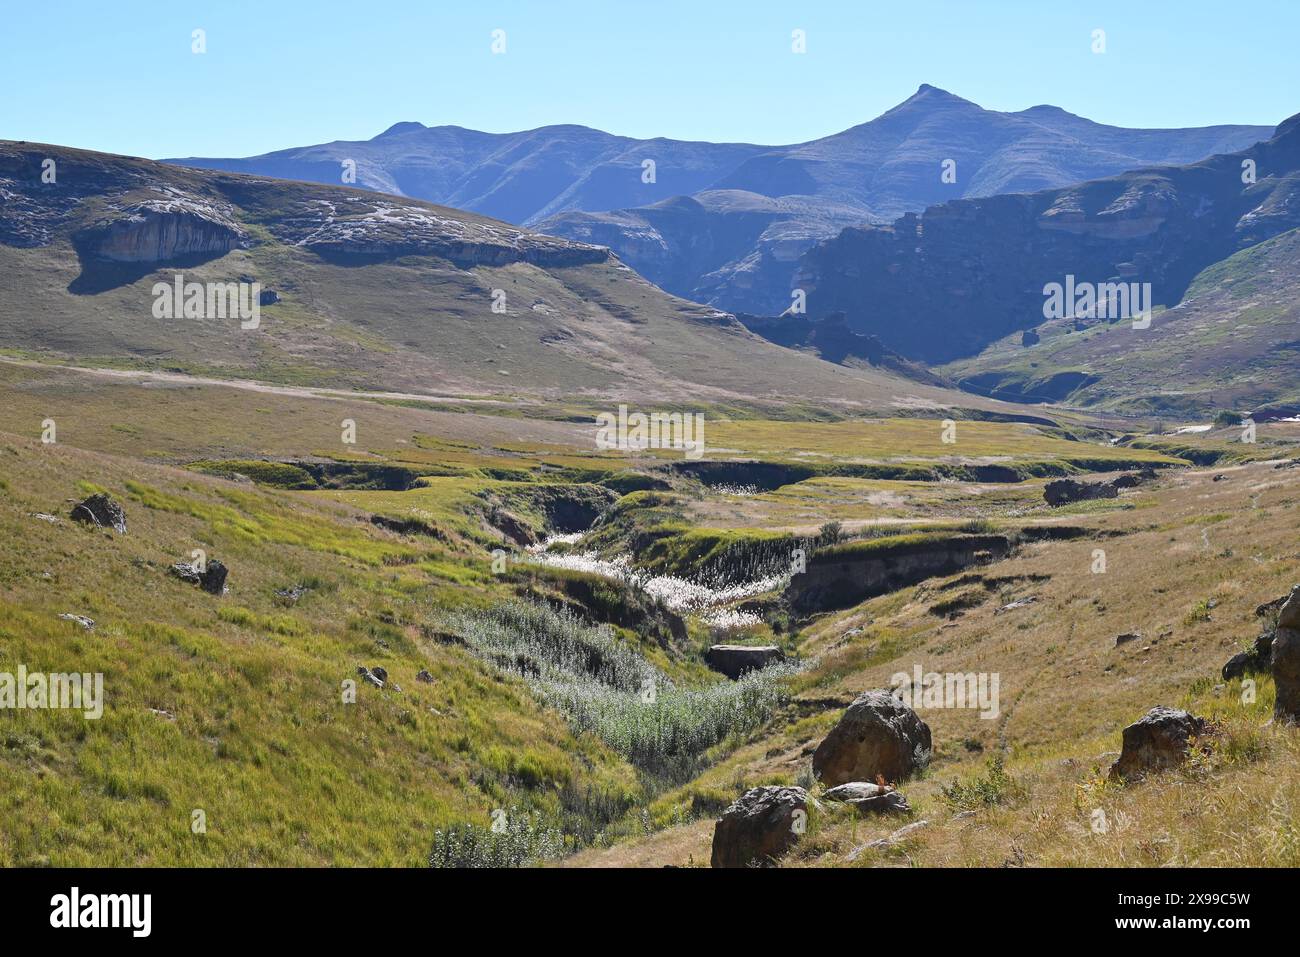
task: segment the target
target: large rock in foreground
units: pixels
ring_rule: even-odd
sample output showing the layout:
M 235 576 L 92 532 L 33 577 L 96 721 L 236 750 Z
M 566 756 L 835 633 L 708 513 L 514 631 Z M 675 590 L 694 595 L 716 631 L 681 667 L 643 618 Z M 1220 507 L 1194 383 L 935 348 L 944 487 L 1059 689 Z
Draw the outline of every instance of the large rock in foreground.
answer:
M 1186 760 L 1194 739 L 1209 732 L 1208 722 L 1187 712 L 1158 705 L 1136 722 L 1124 729 L 1121 755 L 1109 771 L 1111 779 L 1137 779 L 1148 773 L 1178 766 Z
M 706 663 L 715 670 L 734 680 L 751 671 L 761 669 L 771 663 L 782 661 L 784 656 L 777 646 L 751 646 L 720 644 L 709 647 L 705 657 Z
M 1296 585 L 1279 611 L 1277 627 L 1271 649 L 1271 661 L 1276 690 L 1274 717 L 1277 721 L 1295 724 L 1300 721 L 1300 585 Z
M 875 782 L 879 777 L 890 783 L 898 782 L 928 763 L 932 749 L 930 729 L 913 710 L 887 690 L 863 692 L 850 706 L 813 755 L 813 771 L 829 787 L 852 782 Z
M 769 866 L 799 840 L 806 826 L 808 793 L 801 787 L 766 786 L 751 789 L 730 805 L 716 823 L 712 845 L 711 866 L 715 868 L 735 868 L 753 866 Z
M 89 497 L 74 507 L 70 515 L 70 519 L 99 527 L 110 528 L 120 533 L 126 533 L 127 529 L 124 509 L 106 493 L 99 493 Z

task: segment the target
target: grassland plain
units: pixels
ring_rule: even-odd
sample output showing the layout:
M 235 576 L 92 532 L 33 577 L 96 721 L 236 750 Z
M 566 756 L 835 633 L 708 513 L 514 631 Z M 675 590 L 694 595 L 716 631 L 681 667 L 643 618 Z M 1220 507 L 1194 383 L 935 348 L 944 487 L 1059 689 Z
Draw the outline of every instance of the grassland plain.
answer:
M 935 818 L 953 781 L 988 781 L 988 758 L 1001 752 L 1016 798 L 1002 778 L 954 794 L 998 795 L 974 820 L 935 825 L 919 863 L 990 863 L 1010 846 L 1037 862 L 1138 861 L 1158 854 L 1133 848 L 1171 828 L 1170 808 L 1195 805 L 1205 781 L 1185 783 L 1175 802 L 1101 788 L 1090 769 L 1124 724 L 1158 700 L 1218 709 L 1240 725 L 1241 747 L 1195 773 L 1231 780 L 1244 802 L 1232 834 L 1263 834 L 1262 802 L 1291 801 L 1291 793 L 1264 785 L 1295 756 L 1283 733 L 1251 729 L 1269 694 L 1248 709 L 1209 680 L 1220 661 L 1251 637 L 1248 608 L 1285 590 L 1292 576 L 1296 471 L 1264 462 L 1295 454 L 1294 425 L 1264 425 L 1257 448 L 1231 442 L 1231 430 L 1195 436 L 1131 436 L 1112 446 L 1074 426 L 959 421 L 955 445 L 941 442 L 938 419 L 804 422 L 710 418 L 707 460 L 728 469 L 770 466 L 780 478 L 774 488 L 740 488 L 685 469 L 682 458 L 597 451 L 590 424 L 203 384 L 155 388 L 129 378 L 2 364 L 9 427 L 0 444 L 0 519 L 9 547 L 0 561 L 0 653 L 8 666 L 105 672 L 107 707 L 101 722 L 59 712 L 6 712 L 0 767 L 6 793 L 0 859 L 17 864 L 421 864 L 435 846 L 450 864 L 502 860 L 504 842 L 486 837 L 495 811 L 522 825 L 507 862 L 576 853 L 573 863 L 703 863 L 713 815 L 746 785 L 807 778 L 807 752 L 853 694 L 924 657 L 926 667 L 1002 671 L 1005 703 L 1000 723 L 947 712 L 928 714 L 939 744 L 935 768 L 906 788 L 918 815 Z M 761 623 L 728 632 L 728 640 L 777 641 L 806 666 L 745 698 L 745 724 L 721 722 L 709 700 L 734 693 L 702 664 L 702 651 L 722 633 L 688 612 L 681 632 L 649 630 L 654 608 L 629 590 L 594 599 L 591 574 L 534 564 L 503 535 L 497 513 L 507 509 L 541 538 L 554 533 L 555 490 L 595 489 L 614 504 L 582 542 L 556 548 L 627 556 L 649 574 L 756 576 L 772 553 L 838 519 L 845 536 L 1053 524 L 1086 527 L 1085 538 L 1028 545 L 968 580 L 933 581 L 805 622 L 790 621 L 774 593 L 730 605 L 762 611 Z M 559 674 L 540 686 L 534 668 L 563 667 L 569 647 L 612 648 L 674 690 L 648 738 L 625 677 L 598 689 Z M 1151 463 L 1162 468 L 1158 485 L 1110 501 L 1050 510 L 1040 501 L 1044 463 L 1075 473 Z M 886 480 L 834 471 L 903 460 L 920 468 L 997 463 L 1029 470 L 1020 481 Z M 824 820 L 790 863 L 835 864 L 876 825 Z M 127 535 L 92 531 L 66 520 L 71 503 L 102 488 L 128 508 Z M 198 547 L 232 568 L 228 594 L 209 596 L 166 573 Z M 1100 852 L 1070 828 L 1097 788 L 1096 801 L 1132 825 L 1132 847 L 1115 834 Z M 538 625 L 515 644 L 492 611 L 522 600 L 574 617 L 574 625 Z M 1249 859 L 1205 836 L 1179 845 L 1189 862 Z M 358 680 L 356 704 L 344 704 L 340 686 L 361 666 L 387 669 L 384 690 Z M 1149 644 L 1109 650 L 1112 634 L 1137 628 Z M 1026 823 L 1045 809 L 1064 830 L 1055 837 Z M 342 411 L 359 422 L 356 446 L 339 442 Z M 1109 553 L 1107 575 L 1085 573 L 1092 547 Z M 44 418 L 58 422 L 58 443 L 38 441 Z M 494 548 L 513 556 L 504 575 L 492 573 Z M 1191 456 L 1218 461 L 1215 474 L 1188 469 Z M 999 615 L 997 609 L 1027 592 L 1037 602 Z M 618 607 L 640 608 L 631 622 L 612 620 Z M 196 810 L 206 814 L 206 835 L 190 830 Z M 91 632 L 59 614 L 93 618 Z M 1257 860 L 1291 860 L 1285 847 Z M 1207 621 L 1191 614 L 1213 598 Z

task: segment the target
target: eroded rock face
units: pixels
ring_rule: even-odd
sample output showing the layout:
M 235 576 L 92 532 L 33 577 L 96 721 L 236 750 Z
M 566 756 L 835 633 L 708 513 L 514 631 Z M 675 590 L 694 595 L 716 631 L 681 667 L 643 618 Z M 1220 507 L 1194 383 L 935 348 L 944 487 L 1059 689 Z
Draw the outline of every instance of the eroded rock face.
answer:
M 244 244 L 247 237 L 243 230 L 231 219 L 228 211 L 192 198 L 170 197 L 125 205 L 110 216 L 79 232 L 76 237 L 79 250 L 96 259 L 133 263 L 165 263 L 189 257 L 221 255 Z
M 1271 649 L 1271 661 L 1276 690 L 1275 709 L 1274 714 L 1275 720 L 1292 724 L 1300 722 L 1300 585 L 1296 585 L 1278 613 L 1278 623 Z
M 769 866 L 792 847 L 803 833 L 807 818 L 808 796 L 804 789 L 797 787 L 766 786 L 751 789 L 730 805 L 716 823 L 712 845 L 711 866 L 715 868 L 733 868 L 753 866 Z
M 111 529 L 124 534 L 127 530 L 125 514 L 120 504 L 104 493 L 99 493 L 89 497 L 74 507 L 70 515 L 71 520 Z
M 1146 774 L 1178 766 L 1187 759 L 1194 739 L 1209 732 L 1208 722 L 1187 712 L 1158 705 L 1136 722 L 1124 728 L 1122 750 L 1119 758 L 1109 771 L 1111 779 L 1136 780 Z
M 808 561 L 806 571 L 793 576 L 786 592 L 791 607 L 800 614 L 850 606 L 871 597 L 911 585 L 932 577 L 951 574 L 971 565 L 982 563 L 1007 554 L 1011 546 L 1007 537 L 998 535 L 956 535 L 927 537 L 917 541 L 908 540 L 864 548 L 851 546 L 815 553 Z
M 863 692 L 847 709 L 841 719 L 813 753 L 813 771 L 829 788 L 852 782 L 872 782 L 882 777 L 886 782 L 899 782 L 928 763 L 932 749 L 931 731 L 913 710 L 886 689 Z
M 783 660 L 783 654 L 777 646 L 751 646 L 719 644 L 710 647 L 705 656 L 706 663 L 715 670 L 734 680 L 751 671 L 761 669 L 771 663 Z

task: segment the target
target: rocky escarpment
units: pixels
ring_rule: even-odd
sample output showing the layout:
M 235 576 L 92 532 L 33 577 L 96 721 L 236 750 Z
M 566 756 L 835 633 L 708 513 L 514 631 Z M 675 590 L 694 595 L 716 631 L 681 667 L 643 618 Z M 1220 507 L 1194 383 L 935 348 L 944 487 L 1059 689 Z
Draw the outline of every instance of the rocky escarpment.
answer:
M 1006 555 L 1011 549 L 1011 539 L 1001 535 L 910 535 L 850 543 L 819 551 L 809 558 L 806 571 L 792 576 L 785 597 L 796 612 L 803 614 L 853 605 L 872 597 L 915 584 L 927 578 L 951 574 L 966 567 Z
M 255 242 L 249 223 L 267 229 L 276 239 L 333 259 L 385 259 L 408 255 L 438 256 L 461 268 L 526 263 L 549 269 L 607 262 L 612 256 L 607 248 L 547 236 L 457 210 L 350 189 L 187 170 L 146 161 L 45 145 L 0 142 L 0 244 L 41 247 L 67 234 L 85 261 L 147 265 L 213 258 Z M 41 179 L 50 163 L 54 181 Z
M 526 263 L 545 268 L 576 266 L 604 262 L 610 259 L 609 249 L 542 235 L 458 211 L 354 191 L 314 195 L 307 191 L 279 197 L 275 206 L 267 206 L 265 191 L 254 188 L 259 184 L 223 178 L 218 185 L 282 242 L 299 246 L 330 259 L 386 259 L 410 255 L 430 255 L 445 259 L 462 268 Z
M 116 206 L 110 213 L 77 232 L 73 237 L 79 251 L 96 259 L 127 263 L 167 263 L 194 257 L 214 257 L 249 244 L 248 234 L 233 220 L 233 212 L 229 205 L 209 202 L 171 190 L 160 190 L 161 197 Z
M 889 226 L 850 228 L 805 254 L 794 282 L 808 291 L 809 314 L 816 317 L 843 310 L 856 330 L 877 335 L 884 345 L 910 357 L 938 363 L 974 354 L 995 340 L 1044 321 L 1044 286 L 1074 277 L 1076 283 L 1151 283 L 1151 305 L 1175 305 L 1199 271 L 1243 248 L 1300 225 L 1300 118 L 1279 125 L 1273 138 L 1239 153 L 1214 157 L 1191 166 L 1144 169 L 1056 190 L 957 200 L 928 208 L 922 215 L 907 214 Z M 1242 182 L 1245 163 L 1253 164 L 1257 182 Z M 1079 318 L 1084 325 L 1106 319 Z

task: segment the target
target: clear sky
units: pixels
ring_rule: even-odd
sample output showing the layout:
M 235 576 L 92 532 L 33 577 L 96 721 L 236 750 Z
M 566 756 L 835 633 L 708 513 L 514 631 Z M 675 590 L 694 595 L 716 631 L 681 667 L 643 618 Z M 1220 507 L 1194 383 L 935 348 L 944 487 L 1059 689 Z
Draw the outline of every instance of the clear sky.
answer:
M 1300 0 L 893 0 L 801 0 L 311 0 L 2 0 L 0 15 L 0 136 L 152 157 L 197 155 L 240 156 L 337 139 L 366 139 L 403 119 L 501 132 L 572 122 L 627 135 L 786 144 L 816 138 L 873 118 L 929 82 L 992 109 L 1012 111 L 1047 102 L 1101 122 L 1144 128 L 1239 123 L 1270 125 L 1300 111 Z M 192 30 L 206 30 L 207 53 L 192 54 Z M 806 30 L 807 53 L 790 51 L 794 29 Z M 492 30 L 505 30 L 505 53 L 492 53 Z M 1092 32 L 1105 30 L 1106 53 L 1092 53 Z

